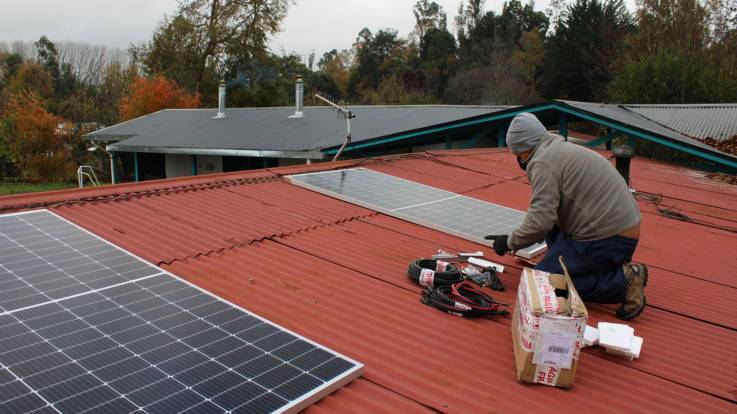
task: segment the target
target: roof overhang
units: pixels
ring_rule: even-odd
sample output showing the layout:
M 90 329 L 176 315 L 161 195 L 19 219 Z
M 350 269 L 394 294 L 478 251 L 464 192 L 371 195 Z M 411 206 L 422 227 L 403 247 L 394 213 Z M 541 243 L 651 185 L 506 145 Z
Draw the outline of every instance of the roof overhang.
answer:
M 107 151 L 116 152 L 158 153 L 192 155 L 208 155 L 231 156 L 245 157 L 274 158 L 311 159 L 319 160 L 326 158 L 326 154 L 320 151 L 293 151 L 271 150 L 237 149 L 219 149 L 197 148 L 163 147 L 141 146 L 133 146 L 113 144 L 106 147 Z
M 448 133 L 454 130 L 491 123 L 509 121 L 521 112 L 537 113 L 538 117 L 552 119 L 557 114 L 565 114 L 581 120 L 589 121 L 612 128 L 626 134 L 663 145 L 718 164 L 731 169 L 737 169 L 737 157 L 720 151 L 693 144 L 685 140 L 680 140 L 629 124 L 618 119 L 612 118 L 574 106 L 568 104 L 564 101 L 554 100 L 541 103 L 512 108 L 428 128 L 352 143 L 346 150 L 363 149 L 383 145 L 391 145 L 425 136 L 441 133 Z M 338 145 L 322 149 L 327 155 L 335 154 L 338 150 Z

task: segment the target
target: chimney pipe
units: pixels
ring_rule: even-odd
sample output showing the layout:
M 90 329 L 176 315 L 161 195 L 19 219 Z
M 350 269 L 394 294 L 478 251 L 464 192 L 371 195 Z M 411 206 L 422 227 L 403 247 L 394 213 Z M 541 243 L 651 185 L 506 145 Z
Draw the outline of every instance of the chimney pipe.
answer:
M 295 84 L 295 113 L 289 117 L 292 118 L 303 118 L 304 114 L 303 115 L 304 101 L 304 82 L 301 76 L 297 76 Z
M 218 93 L 218 114 L 213 118 L 226 118 L 225 109 L 226 87 L 225 80 L 221 80 L 219 84 Z
M 630 185 L 630 165 L 631 159 L 634 155 L 634 148 L 629 145 L 620 145 L 614 147 L 612 151 L 615 158 L 615 164 L 617 169 L 624 179 L 628 186 Z

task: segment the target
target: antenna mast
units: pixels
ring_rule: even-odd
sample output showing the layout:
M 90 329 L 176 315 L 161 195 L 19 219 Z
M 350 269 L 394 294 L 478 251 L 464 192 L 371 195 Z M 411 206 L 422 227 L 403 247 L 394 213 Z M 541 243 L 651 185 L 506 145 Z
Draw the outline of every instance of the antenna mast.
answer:
M 329 98 L 321 95 L 320 93 L 316 93 L 314 96 L 319 99 L 326 103 L 334 109 L 337 113 L 339 117 L 346 120 L 347 128 L 347 134 L 346 138 L 344 142 L 332 160 L 332 161 L 336 161 L 339 159 L 347 145 L 351 143 L 351 119 L 357 117 L 350 110 L 344 107 L 339 105 Z

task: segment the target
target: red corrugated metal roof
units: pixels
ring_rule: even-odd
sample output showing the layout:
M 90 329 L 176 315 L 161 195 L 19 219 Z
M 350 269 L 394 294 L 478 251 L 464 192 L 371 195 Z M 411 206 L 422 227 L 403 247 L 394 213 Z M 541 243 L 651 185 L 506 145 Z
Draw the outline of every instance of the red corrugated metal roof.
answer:
M 366 375 L 307 409 L 311 412 L 529 412 L 533 411 L 636 412 L 734 412 L 737 408 L 737 356 L 732 350 L 737 349 L 737 188 L 705 180 L 693 171 L 635 158 L 632 169 L 634 187 L 651 195 L 640 200 L 644 228 L 636 259 L 650 265 L 649 308 L 630 324 L 645 341 L 641 358 L 632 362 L 592 349 L 584 350 L 574 386 L 569 391 L 516 383 L 508 319 L 463 320 L 432 310 L 419 302 L 419 290 L 405 275 L 408 261 L 442 249 L 491 251 L 468 241 L 373 212 L 283 182 L 279 175 L 303 171 L 359 165 L 401 177 L 524 210 L 529 199 L 529 185 L 509 152 L 496 150 L 430 152 L 358 162 L 347 162 L 161 181 L 80 191 L 0 197 L 0 209 L 11 210 L 51 204 L 55 212 L 159 265 L 259 314 L 365 363 Z M 502 277 L 508 289 L 493 295 L 503 301 L 513 302 L 522 265 L 506 257 L 496 259 L 509 267 Z M 589 305 L 591 321 L 615 321 L 613 306 Z M 658 209 L 676 208 L 700 224 L 664 217 Z

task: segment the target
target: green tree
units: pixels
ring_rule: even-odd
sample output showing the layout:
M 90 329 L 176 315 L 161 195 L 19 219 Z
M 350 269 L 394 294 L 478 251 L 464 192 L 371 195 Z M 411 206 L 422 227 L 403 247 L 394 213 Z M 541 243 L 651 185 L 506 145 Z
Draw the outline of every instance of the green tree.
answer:
M 228 66 L 223 57 L 229 62 L 245 61 L 265 53 L 267 36 L 278 31 L 287 11 L 290 0 L 183 0 L 180 5 L 177 13 L 174 17 L 165 19 L 149 43 L 134 50 L 135 54 L 142 57 L 144 65 L 149 73 L 163 74 L 189 90 L 202 93 L 207 102 L 216 102 L 215 85 L 222 74 L 218 69 L 220 65 Z
M 709 9 L 708 4 L 695 0 L 675 0 L 667 2 L 655 0 L 644 0 L 638 10 L 639 30 L 630 41 L 630 46 L 609 88 L 610 99 L 625 103 L 666 103 L 721 102 L 737 100 L 737 49 L 732 42 L 736 25 L 728 25 L 719 30 L 713 30 L 715 19 L 729 21 L 729 9 L 715 8 Z M 713 14 L 719 10 L 727 15 L 719 17 Z
M 413 12 L 416 21 L 414 33 L 421 46 L 426 35 L 431 29 L 441 30 L 445 30 L 447 25 L 447 16 L 440 5 L 434 1 L 422 0 L 418 0 L 416 4 L 413 7 Z
M 42 36 L 38 41 L 34 43 L 36 48 L 39 62 L 45 67 L 49 74 L 56 83 L 60 76 L 60 68 L 58 58 L 58 52 L 54 43 L 49 40 L 46 36 Z
M 352 69 L 348 85 L 348 91 L 351 98 L 360 100 L 362 92 L 376 90 L 381 80 L 399 73 L 408 68 L 406 51 L 408 46 L 405 41 L 398 37 L 396 29 L 381 29 L 374 35 L 368 28 L 364 28 L 359 34 L 354 45 L 355 65 Z
M 534 10 L 534 1 L 523 4 L 518 0 L 511 0 L 504 3 L 502 13 L 497 15 L 492 11 L 483 12 L 483 1 L 477 0 L 471 0 L 456 20 L 458 31 L 459 59 L 462 67 L 468 67 L 476 65 L 490 65 L 494 59 L 509 59 L 523 32 L 537 30 L 544 34 L 547 30 L 549 22 L 544 13 Z
M 420 67 L 424 72 L 427 79 L 427 91 L 436 96 L 442 96 L 447 87 L 448 82 L 450 78 L 455 72 L 457 68 L 457 48 L 455 39 L 451 33 L 444 29 L 431 28 L 426 33 L 421 43 L 420 58 Z
M 549 98 L 563 98 L 587 101 L 598 101 L 606 99 L 608 86 L 614 75 L 614 66 L 624 51 L 623 46 L 627 35 L 634 32 L 635 28 L 633 18 L 626 8 L 622 0 L 578 0 L 563 12 L 557 29 L 548 42 L 542 82 L 545 96 Z
M 323 87 L 313 80 L 315 76 L 301 60 L 300 56 L 296 54 L 275 55 L 270 54 L 242 62 L 229 68 L 226 78 L 231 80 L 228 83 L 228 106 L 289 106 L 294 105 L 294 80 L 299 75 L 305 79 L 305 97 L 308 103 L 315 89 Z

